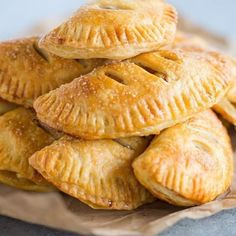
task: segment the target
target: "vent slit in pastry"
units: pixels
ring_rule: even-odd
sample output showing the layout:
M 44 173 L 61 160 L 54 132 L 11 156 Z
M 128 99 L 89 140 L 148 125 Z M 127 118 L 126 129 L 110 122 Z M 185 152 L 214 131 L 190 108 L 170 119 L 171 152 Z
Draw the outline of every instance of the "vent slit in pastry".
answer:
M 163 79 L 165 82 L 169 82 L 168 79 L 168 75 L 162 72 L 157 72 L 159 71 L 154 70 L 151 68 L 147 66 L 143 65 L 140 63 L 135 63 L 135 64 L 143 69 L 149 73 L 154 75 L 158 77 L 159 78 Z
M 123 79 L 124 78 L 122 78 L 116 74 L 115 74 L 111 72 L 106 72 L 105 75 L 111 79 L 123 85 L 125 85 L 125 83 Z
M 86 139 L 114 139 L 123 137 L 140 136 L 147 136 L 153 134 L 157 134 L 164 129 L 189 119 L 197 113 L 205 110 L 215 105 L 224 97 L 231 85 L 232 79 L 232 70 L 228 58 L 216 53 L 176 49 L 149 53 L 140 55 L 135 58 L 122 62 L 113 63 L 97 68 L 91 73 L 76 79 L 74 81 L 38 98 L 34 103 L 34 107 L 37 113 L 38 118 L 44 123 L 53 128 L 74 136 Z M 114 76 L 119 83 L 112 83 L 113 81 L 105 75 L 108 72 Z M 63 116 L 66 104 L 73 108 Z M 162 55 L 167 55 L 172 58 L 179 58 L 178 61 L 165 59 Z M 148 72 L 139 66 L 140 63 L 146 67 L 151 68 Z M 215 70 L 216 66 L 220 69 Z M 121 83 L 126 85 L 121 86 Z
M 32 38 L 18 39 L 13 41 L 3 42 L 0 43 L 0 92 L 1 98 L 10 102 L 25 106 L 26 107 L 31 107 L 34 100 L 41 95 L 50 91 L 58 87 L 63 84 L 71 82 L 74 79 L 90 72 L 99 65 L 103 64 L 103 60 L 93 59 L 78 63 L 74 60 L 63 59 L 50 53 L 49 53 L 38 47 L 38 37 L 30 37 Z

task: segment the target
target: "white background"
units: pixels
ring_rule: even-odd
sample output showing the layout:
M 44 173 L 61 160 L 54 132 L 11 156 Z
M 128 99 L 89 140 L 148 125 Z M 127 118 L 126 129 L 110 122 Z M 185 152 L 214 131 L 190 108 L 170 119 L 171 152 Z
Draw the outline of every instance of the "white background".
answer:
M 0 0 L 0 40 L 5 40 L 7 39 L 21 36 L 26 29 L 32 27 L 40 21 L 45 21 L 66 15 L 68 15 L 77 9 L 84 1 L 80 0 Z M 230 37 L 236 40 L 236 0 L 169 0 L 169 2 L 174 4 L 181 13 L 193 21 L 202 25 L 212 31 L 222 35 Z

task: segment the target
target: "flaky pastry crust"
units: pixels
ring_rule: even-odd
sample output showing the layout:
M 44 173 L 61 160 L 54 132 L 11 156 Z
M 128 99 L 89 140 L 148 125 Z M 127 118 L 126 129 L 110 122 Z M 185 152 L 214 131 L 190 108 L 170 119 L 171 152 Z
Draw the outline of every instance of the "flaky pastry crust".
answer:
M 163 46 L 172 42 L 175 35 L 177 20 L 177 13 L 173 7 L 159 0 L 106 0 L 100 0 L 80 8 L 73 17 L 43 37 L 40 43 L 40 47 L 44 48 L 52 53 L 65 58 L 84 58 L 82 59 L 95 58 L 124 59 L 132 57 L 142 53 L 156 50 Z
M 37 125 L 35 122 L 36 118 L 34 114 L 28 110 L 24 108 L 18 108 L 5 114 L 0 117 L 0 182 L 14 187 L 26 190 L 35 191 L 52 191 L 52 186 L 36 171 L 29 165 L 28 159 L 33 153 L 50 144 L 55 140 L 52 137 L 39 127 Z
M 208 110 L 199 114 L 187 121 L 170 128 L 166 130 L 154 139 L 148 149 L 133 162 L 134 173 L 140 182 L 157 197 L 172 204 L 182 206 L 190 206 L 202 204 L 213 200 L 221 194 L 228 190 L 232 182 L 233 170 L 233 154 L 230 139 L 225 128 L 212 111 Z
M 88 141 L 76 139 L 68 137 L 64 137 L 60 140 L 55 142 L 51 145 L 34 154 L 30 159 L 30 164 L 50 182 L 62 191 L 80 200 L 95 209 L 104 209 L 129 210 L 134 209 L 146 203 L 154 201 L 153 196 L 139 184 L 134 176 L 131 163 L 139 154 L 143 152 L 148 144 L 148 140 L 144 138 L 136 137 L 128 139 L 112 140 L 102 140 Z
M 219 114 L 227 121 L 231 124 L 236 125 L 236 108 L 234 104 L 233 104 L 236 100 L 234 100 L 234 98 L 236 99 L 236 62 L 234 65 L 234 61 L 229 56 L 228 60 L 231 65 L 232 69 L 232 85 L 230 89 L 224 98 L 217 104 L 213 106 L 214 111 L 215 111 Z M 194 35 L 188 34 L 181 32 L 177 32 L 177 33 L 173 46 L 176 48 L 180 48 L 186 50 L 206 51 L 209 46 L 209 45 L 205 40 L 200 37 Z
M 70 82 L 77 77 L 92 71 L 95 67 L 101 63 L 101 60 L 69 60 L 60 58 L 39 48 L 38 45 L 38 37 L 33 37 L 31 38 L 21 39 L 0 43 L 0 97 L 8 101 L 28 107 L 32 107 L 32 103 L 37 97 L 58 87 L 62 84 Z
M 211 107 L 220 101 L 226 93 L 230 87 L 232 78 L 231 71 L 228 60 L 218 53 L 201 51 L 175 49 L 149 53 L 140 55 L 127 61 L 103 66 L 96 69 L 91 73 L 87 75 L 74 80 L 72 83 L 65 85 L 37 99 L 34 105 L 38 118 L 44 123 L 51 127 L 72 135 L 88 139 L 114 138 L 134 136 L 147 136 L 151 134 L 157 134 L 162 130 L 175 124 L 186 120 L 195 114 Z

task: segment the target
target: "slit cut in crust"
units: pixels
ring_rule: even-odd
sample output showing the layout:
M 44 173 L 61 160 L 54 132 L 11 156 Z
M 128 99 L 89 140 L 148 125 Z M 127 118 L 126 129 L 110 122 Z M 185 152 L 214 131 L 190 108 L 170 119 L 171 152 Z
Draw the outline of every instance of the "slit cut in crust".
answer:
M 74 81 L 38 98 L 34 103 L 34 107 L 37 113 L 37 117 L 48 126 L 64 132 L 74 136 L 86 139 L 114 139 L 123 137 L 140 136 L 146 136 L 159 133 L 162 130 L 188 119 L 196 114 L 209 108 L 221 101 L 231 86 L 232 80 L 232 69 L 228 59 L 220 54 L 215 52 L 209 52 L 201 50 L 194 50 L 172 49 L 155 52 L 140 55 L 136 57 L 123 62 L 118 62 L 99 67 L 91 73 L 76 79 Z

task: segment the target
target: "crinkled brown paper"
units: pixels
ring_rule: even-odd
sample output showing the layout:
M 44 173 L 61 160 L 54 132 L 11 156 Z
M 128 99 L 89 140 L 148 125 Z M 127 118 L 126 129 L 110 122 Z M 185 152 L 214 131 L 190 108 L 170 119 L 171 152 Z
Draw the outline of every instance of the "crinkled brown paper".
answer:
M 93 210 L 82 203 L 72 198 L 60 193 L 31 193 L 18 190 L 6 186 L 0 185 L 0 214 L 12 217 L 29 222 L 40 224 L 56 228 L 72 231 L 83 234 L 104 235 L 123 235 L 127 236 L 146 235 L 156 235 L 171 225 L 184 218 L 198 219 L 212 215 L 222 210 L 236 207 L 236 178 L 234 178 L 234 182 L 227 194 L 219 199 L 201 206 L 185 209 L 171 206 L 160 201 L 142 207 L 133 211 L 115 211 Z M 227 40 L 213 36 L 197 27 L 184 24 L 184 20 L 181 20 L 183 29 L 199 34 L 205 37 L 220 48 L 228 52 L 232 53 L 236 51 L 232 48 Z M 235 130 L 231 130 L 231 135 L 236 148 L 236 139 Z M 44 27 L 37 27 L 37 32 L 41 32 Z

